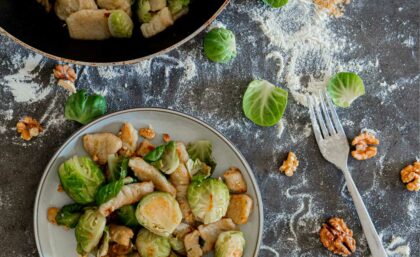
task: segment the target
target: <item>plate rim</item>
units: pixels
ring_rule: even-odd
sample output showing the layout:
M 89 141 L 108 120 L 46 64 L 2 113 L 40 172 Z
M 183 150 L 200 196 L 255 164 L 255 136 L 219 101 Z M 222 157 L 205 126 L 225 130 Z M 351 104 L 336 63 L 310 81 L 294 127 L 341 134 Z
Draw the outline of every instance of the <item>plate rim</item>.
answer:
M 254 251 L 253 257 L 258 257 L 258 255 L 261 245 L 263 233 L 264 215 L 263 210 L 263 204 L 260 190 L 256 179 L 250 166 L 245 158 L 232 142 L 228 139 L 220 132 L 205 122 L 199 119 L 179 111 L 156 107 L 146 107 L 142 108 L 132 108 L 114 112 L 103 116 L 83 126 L 76 131 L 65 141 L 49 160 L 38 183 L 33 210 L 33 218 L 34 234 L 38 255 L 41 257 L 45 257 L 42 253 L 41 244 L 39 236 L 39 231 L 37 222 L 41 191 L 54 161 L 55 161 L 67 145 L 76 138 L 80 136 L 84 131 L 100 122 L 112 117 L 127 113 L 136 112 L 143 112 L 147 111 L 156 112 L 162 112 L 186 118 L 202 126 L 207 129 L 218 137 L 229 146 L 244 166 L 249 176 L 256 195 L 258 208 L 259 217 L 258 226 L 259 224 L 256 248 Z

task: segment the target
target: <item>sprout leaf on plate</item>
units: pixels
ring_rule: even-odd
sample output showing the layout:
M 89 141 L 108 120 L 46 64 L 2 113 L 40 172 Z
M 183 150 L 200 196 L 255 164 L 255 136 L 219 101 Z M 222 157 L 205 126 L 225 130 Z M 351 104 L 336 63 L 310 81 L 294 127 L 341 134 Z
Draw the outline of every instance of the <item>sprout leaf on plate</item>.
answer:
M 133 228 L 139 226 L 139 224 L 135 215 L 135 210 L 137 209 L 133 206 L 131 205 L 127 205 L 122 207 L 117 211 L 117 217 L 119 221 L 120 222 L 124 225 Z
M 63 206 L 57 214 L 55 219 L 56 219 L 57 224 L 60 225 L 64 226 L 68 228 L 75 228 L 83 212 L 83 206 L 79 204 L 75 203 L 76 204 L 71 204 Z
M 122 156 L 118 156 L 114 154 L 108 155 L 108 159 L 107 163 L 108 167 L 106 175 L 107 176 L 107 180 L 111 182 L 123 179 L 127 176 L 128 172 L 128 166 L 129 158 Z
M 212 155 L 212 145 L 210 141 L 206 140 L 199 140 L 188 144 L 187 149 L 190 159 L 195 160 L 199 159 L 202 163 L 203 162 L 208 165 L 212 168 L 213 172 L 216 166 L 216 163 Z
M 100 187 L 96 195 L 96 202 L 98 206 L 108 201 L 118 195 L 124 185 L 124 181 L 125 180 L 121 179 L 120 180 L 114 181 Z
M 162 167 L 159 167 L 161 171 L 166 174 L 170 174 L 174 172 L 178 167 L 180 162 L 177 151 L 176 150 L 176 145 L 174 141 L 169 141 L 166 145 L 164 152 L 162 156 Z
M 362 80 L 357 74 L 350 72 L 340 72 L 330 79 L 327 86 L 327 91 L 332 100 L 333 100 L 334 104 L 340 107 L 349 107 L 353 101 L 357 99 L 360 96 L 365 94 L 365 88 Z
M 287 105 L 288 92 L 274 85 L 267 81 L 263 80 L 253 80 L 248 86 L 243 98 L 243 110 L 246 117 L 256 124 L 260 126 L 272 126 L 278 123 L 283 115 Z
M 155 148 L 155 149 L 151 151 L 146 155 L 145 155 L 143 159 L 148 162 L 155 162 L 162 158 L 162 156 L 165 150 L 166 145 L 161 145 Z
M 61 164 L 58 172 L 62 187 L 67 194 L 77 203 L 82 204 L 86 204 L 91 203 L 95 201 L 95 197 L 100 186 L 104 183 L 105 179 L 103 174 L 101 170 L 96 163 L 92 161 L 89 157 L 79 157 L 75 156 Z

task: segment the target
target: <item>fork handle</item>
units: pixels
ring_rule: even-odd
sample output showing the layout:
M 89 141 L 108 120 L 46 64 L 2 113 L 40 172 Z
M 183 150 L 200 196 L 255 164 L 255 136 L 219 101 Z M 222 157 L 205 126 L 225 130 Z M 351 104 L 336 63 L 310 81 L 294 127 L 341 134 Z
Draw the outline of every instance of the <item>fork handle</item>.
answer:
M 349 192 L 352 197 L 354 203 L 364 232 L 371 252 L 372 257 L 388 257 L 380 239 L 364 203 L 354 182 L 352 178 L 348 169 L 346 167 L 343 171 L 345 178 L 347 187 Z

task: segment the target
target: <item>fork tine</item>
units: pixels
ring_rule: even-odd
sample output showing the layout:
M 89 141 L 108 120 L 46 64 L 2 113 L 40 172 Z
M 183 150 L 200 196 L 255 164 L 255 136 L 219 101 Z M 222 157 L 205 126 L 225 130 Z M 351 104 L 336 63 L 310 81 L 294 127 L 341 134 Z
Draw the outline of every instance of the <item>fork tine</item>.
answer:
M 325 100 L 324 102 L 324 97 L 325 97 L 322 90 L 319 90 L 319 93 L 318 93 L 320 100 L 321 107 L 323 112 L 327 127 L 329 132 L 331 136 L 332 135 L 336 134 L 336 132 L 334 128 L 331 120 L 330 115 L 326 107 Z
M 325 97 L 327 101 L 328 108 L 331 114 L 332 118 L 332 120 L 336 129 L 338 133 L 343 133 L 341 134 L 345 135 L 345 133 L 342 126 L 337 114 L 334 106 L 330 98 L 326 93 L 325 96 Z
M 328 131 L 325 125 L 324 119 L 321 113 L 319 106 L 315 101 L 314 104 L 316 116 L 324 138 L 328 137 L 329 135 Z M 314 100 L 313 97 L 312 100 Z
M 321 139 L 322 141 L 322 137 L 318 123 L 314 112 L 314 108 L 311 100 L 312 100 L 310 96 L 308 95 L 306 96 L 309 109 L 309 112 L 313 129 L 315 137 L 318 143 Z

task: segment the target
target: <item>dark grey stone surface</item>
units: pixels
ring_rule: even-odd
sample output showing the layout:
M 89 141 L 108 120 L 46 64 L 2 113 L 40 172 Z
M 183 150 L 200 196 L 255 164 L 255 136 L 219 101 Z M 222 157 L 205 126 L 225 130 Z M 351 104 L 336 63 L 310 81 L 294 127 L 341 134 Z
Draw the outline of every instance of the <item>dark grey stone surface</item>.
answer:
M 236 5 L 262 8 L 259 2 L 237 0 L 217 19 L 236 31 L 241 52 L 232 64 L 224 66 L 210 64 L 200 53 L 203 33 L 187 44 L 163 57 L 158 57 L 150 62 L 150 73 L 143 74 L 142 66 L 135 65 L 116 68 L 110 78 L 106 77 L 97 68 L 76 66 L 79 76 L 78 87 L 106 93 L 110 112 L 135 107 L 157 107 L 169 108 L 190 114 L 207 122 L 218 129 L 237 146 L 247 159 L 253 169 L 262 193 L 265 216 L 264 238 L 260 256 L 332 256 L 320 245 L 317 233 L 322 222 L 332 216 L 342 216 L 354 231 L 358 246 L 355 256 L 369 256 L 369 251 L 351 199 L 343 188 L 344 182 L 342 175 L 320 155 L 313 136 L 304 137 L 304 127 L 309 121 L 305 107 L 299 106 L 291 96 L 285 118 L 288 122 L 279 140 L 277 128 L 261 128 L 250 123 L 243 115 L 241 109 L 241 97 L 249 81 L 255 76 L 275 81 L 275 71 L 265 63 L 265 55 L 259 54 L 260 44 L 267 44 L 262 33 L 256 42 L 241 42 L 245 28 L 259 30 L 257 24 L 236 10 Z M 373 159 L 361 162 L 350 159 L 349 164 L 355 181 L 364 199 L 377 230 L 381 233 L 385 245 L 392 252 L 397 246 L 390 246 L 393 237 L 401 237 L 411 250 L 411 256 L 420 256 L 419 193 L 407 192 L 400 180 L 399 171 L 419 155 L 420 132 L 419 43 L 419 1 L 389 1 L 373 0 L 349 4 L 345 17 L 334 22 L 333 30 L 361 46 L 350 56 L 342 55 L 349 60 L 370 56 L 372 62 L 379 60 L 377 72 L 361 71 L 368 92 L 348 109 L 339 109 L 339 115 L 348 125 L 344 127 L 349 138 L 353 138 L 363 128 L 368 127 L 379 132 L 380 143 L 378 156 Z M 12 119 L 0 115 L 0 125 L 8 129 L 0 134 L 0 250 L 0 257 L 37 256 L 33 232 L 33 205 L 38 182 L 48 161 L 68 136 L 80 127 L 74 123 L 63 121 L 60 115 L 67 95 L 56 86 L 44 99 L 30 103 L 15 102 L 8 88 L 0 83 L 0 110 L 14 109 Z M 40 119 L 48 111 L 54 117 L 45 121 L 49 126 L 44 135 L 24 145 L 13 128 L 20 117 L 26 114 Z M 15 56 L 26 56 L 31 52 L 0 35 L 0 78 L 15 73 L 23 59 Z M 288 178 L 278 173 L 277 168 L 290 149 L 296 152 L 301 164 L 295 176 Z M 186 83 L 180 83 L 187 67 L 179 62 L 191 49 L 195 49 L 197 75 Z M 56 62 L 44 58 L 35 82 L 43 88 L 50 86 L 50 73 Z M 412 39 L 407 45 L 402 43 L 407 37 Z M 379 81 L 386 81 L 388 86 L 379 86 Z M 394 83 L 398 89 L 387 90 Z

